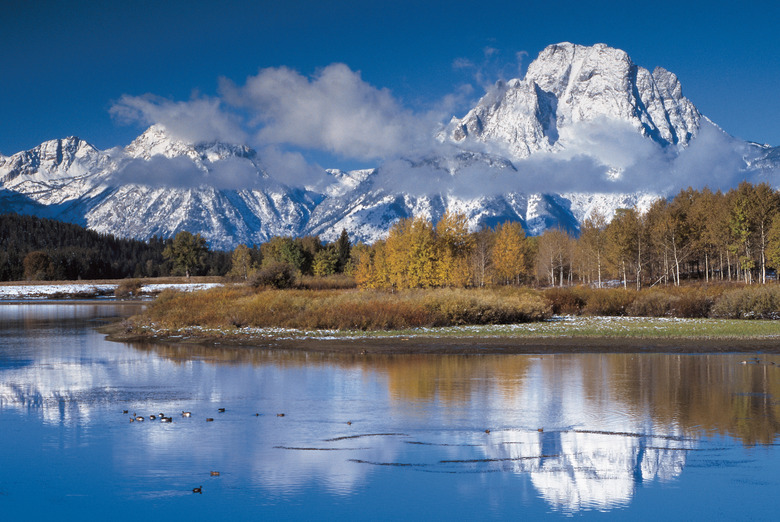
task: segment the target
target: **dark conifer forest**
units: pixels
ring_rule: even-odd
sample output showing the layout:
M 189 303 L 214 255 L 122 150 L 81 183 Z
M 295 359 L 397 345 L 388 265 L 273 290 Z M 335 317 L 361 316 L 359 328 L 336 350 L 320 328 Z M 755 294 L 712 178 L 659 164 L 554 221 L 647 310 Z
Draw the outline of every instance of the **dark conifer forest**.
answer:
M 116 279 L 130 277 L 151 277 L 166 276 L 174 274 L 172 263 L 164 257 L 163 252 L 172 240 L 153 237 L 147 242 L 130 239 L 121 239 L 109 234 L 101 234 L 77 225 L 49 219 L 13 214 L 0 214 L 0 281 L 43 280 Z M 230 267 L 230 253 L 219 251 L 207 251 L 203 265 L 192 275 L 224 275 Z

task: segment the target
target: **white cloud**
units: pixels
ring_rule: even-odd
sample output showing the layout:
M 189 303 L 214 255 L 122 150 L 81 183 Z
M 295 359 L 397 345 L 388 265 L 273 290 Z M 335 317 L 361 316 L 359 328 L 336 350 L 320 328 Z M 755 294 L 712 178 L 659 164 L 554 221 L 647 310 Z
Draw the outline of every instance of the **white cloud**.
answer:
M 363 81 L 359 73 L 342 64 L 332 64 L 319 71 L 314 77 L 308 78 L 293 70 L 285 67 L 263 69 L 255 76 L 249 78 L 244 86 L 240 87 L 227 80 L 222 80 L 221 92 L 227 102 L 248 111 L 251 125 L 257 127 L 256 140 L 259 144 L 279 144 L 327 151 L 345 157 L 361 159 L 379 159 L 416 149 L 420 143 L 429 140 L 433 130 L 428 122 L 403 107 L 387 89 L 378 89 Z
M 121 184 L 130 183 L 152 187 L 191 188 L 206 186 L 227 190 L 249 189 L 258 188 L 264 181 L 258 169 L 250 162 L 241 158 L 225 158 L 215 162 L 209 162 L 208 169 L 199 167 L 186 156 L 169 158 L 161 155 L 155 155 L 149 159 L 135 158 L 126 160 L 112 175 L 112 181 Z
M 474 68 L 475 64 L 469 59 L 463 57 L 459 57 L 453 61 L 452 66 L 455 69 L 463 69 Z
M 262 148 L 258 154 L 261 160 L 263 167 L 272 178 L 288 186 L 295 187 L 304 187 L 311 190 L 324 190 L 325 186 L 333 181 L 323 168 L 306 160 L 303 155 L 298 152 L 285 151 L 274 145 Z
M 196 187 L 204 183 L 204 174 L 188 157 L 180 157 L 168 158 L 164 156 L 158 155 L 146 160 L 139 158 L 129 160 L 121 165 L 112 175 L 112 181 L 119 184 L 129 183 L 152 187 Z
M 237 117 L 225 111 L 219 98 L 195 97 L 188 101 L 174 101 L 150 94 L 141 96 L 123 95 L 110 109 L 110 114 L 123 123 L 139 123 L 143 125 L 161 124 L 174 137 L 188 143 L 198 143 L 218 141 L 240 144 L 247 143 L 247 135 Z

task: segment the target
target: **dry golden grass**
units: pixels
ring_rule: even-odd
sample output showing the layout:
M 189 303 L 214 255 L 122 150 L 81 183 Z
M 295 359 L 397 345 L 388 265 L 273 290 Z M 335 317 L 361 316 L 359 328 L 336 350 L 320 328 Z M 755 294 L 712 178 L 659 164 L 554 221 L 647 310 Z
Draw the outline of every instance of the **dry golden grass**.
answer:
M 344 274 L 336 274 L 327 276 L 300 276 L 298 285 L 301 289 L 316 290 L 325 290 L 354 289 L 358 287 L 354 277 Z
M 472 324 L 505 324 L 541 320 L 550 316 L 550 310 L 546 300 L 537 292 L 525 289 L 411 290 L 395 293 L 352 290 L 265 290 L 254 291 L 248 287 L 228 286 L 197 292 L 164 291 L 138 321 L 155 323 L 166 328 L 178 328 L 194 325 L 212 327 L 238 326 L 370 330 Z

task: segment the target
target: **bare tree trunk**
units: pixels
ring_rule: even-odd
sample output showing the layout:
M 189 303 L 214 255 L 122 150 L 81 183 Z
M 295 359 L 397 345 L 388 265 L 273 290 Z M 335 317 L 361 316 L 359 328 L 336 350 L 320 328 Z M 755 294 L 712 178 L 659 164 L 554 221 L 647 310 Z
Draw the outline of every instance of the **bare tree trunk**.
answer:
M 624 289 L 627 289 L 627 275 L 625 263 L 625 260 L 623 260 L 622 263 L 623 279 Z
M 597 254 L 597 258 L 598 278 L 598 288 L 602 288 L 602 268 L 600 256 L 600 250 Z
M 637 291 L 641 290 L 641 274 L 642 270 L 641 255 L 642 251 L 641 246 L 641 238 L 637 243 L 638 252 L 637 255 L 636 281 L 636 287 Z
M 726 253 L 727 263 L 728 277 L 728 281 L 731 282 L 732 278 L 731 270 L 730 255 L 728 251 Z
M 559 278 L 559 287 L 563 287 L 564 277 L 564 267 L 562 261 L 563 260 L 561 260 L 559 268 L 560 269 Z
M 765 233 L 763 223 L 761 226 L 761 241 L 760 248 L 761 270 L 761 284 L 766 284 L 766 270 L 765 247 Z
M 664 285 L 668 285 L 669 264 L 668 257 L 668 249 L 665 244 L 664 247 Z

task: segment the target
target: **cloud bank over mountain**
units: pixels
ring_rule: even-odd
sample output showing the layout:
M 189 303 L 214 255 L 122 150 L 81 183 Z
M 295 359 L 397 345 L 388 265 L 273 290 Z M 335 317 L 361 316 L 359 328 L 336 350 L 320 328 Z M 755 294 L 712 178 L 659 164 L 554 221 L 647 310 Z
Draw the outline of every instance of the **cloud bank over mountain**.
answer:
M 496 66 L 491 48 L 485 48 L 483 65 L 464 59 L 455 60 L 452 66 L 473 71 L 475 81 L 483 83 L 487 91 L 468 115 L 447 122 L 443 108 L 452 109 L 470 90 L 461 88 L 428 112 L 414 112 L 388 90 L 371 85 L 345 64 L 330 64 L 309 77 L 287 67 L 265 68 L 240 85 L 222 77 L 218 98 L 195 97 L 187 101 L 173 101 L 153 95 L 123 96 L 110 109 L 119 122 L 162 125 L 172 137 L 193 144 L 215 142 L 246 144 L 257 150 L 268 174 L 280 182 L 299 187 L 326 187 L 329 182 L 323 167 L 310 159 L 306 151 L 322 151 L 343 159 L 375 162 L 387 187 L 419 194 L 441 191 L 457 194 L 500 194 L 508 191 L 625 192 L 648 191 L 666 194 L 690 185 L 726 189 L 744 177 L 745 144 L 732 138 L 705 119 L 683 95 L 677 77 L 661 68 L 651 71 L 635 65 L 624 52 L 601 45 L 586 47 L 563 43 L 545 49 L 529 67 L 525 78 L 486 84 L 485 70 L 506 72 Z M 149 165 L 126 165 L 127 179 L 186 186 L 198 177 L 187 175 L 185 166 L 156 159 L 155 175 L 147 174 Z M 441 158 L 452 157 L 464 150 L 478 154 L 502 157 L 514 164 L 515 176 L 494 170 L 495 162 L 474 162 L 456 172 L 441 172 Z M 256 180 L 251 174 L 226 163 L 223 175 L 211 178 L 222 188 L 251 187 Z M 428 168 L 438 158 L 439 168 Z M 519 54 L 517 70 L 525 57 Z

